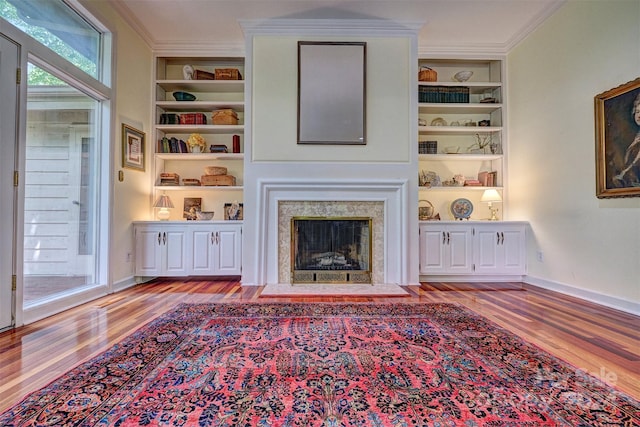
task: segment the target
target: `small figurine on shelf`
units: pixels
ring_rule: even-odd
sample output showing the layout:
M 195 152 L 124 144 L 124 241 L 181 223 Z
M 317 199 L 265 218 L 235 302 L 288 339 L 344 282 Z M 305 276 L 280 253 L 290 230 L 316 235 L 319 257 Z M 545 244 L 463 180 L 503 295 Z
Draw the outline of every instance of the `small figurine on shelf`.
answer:
M 205 151 L 206 145 L 206 141 L 200 134 L 194 133 L 188 137 L 187 143 L 192 153 L 201 153 Z
M 484 154 L 487 146 L 489 146 L 492 140 L 492 136 L 490 133 L 483 135 L 476 133 L 475 136 L 476 142 L 468 148 L 471 153 L 475 153 L 479 152 L 479 154 Z

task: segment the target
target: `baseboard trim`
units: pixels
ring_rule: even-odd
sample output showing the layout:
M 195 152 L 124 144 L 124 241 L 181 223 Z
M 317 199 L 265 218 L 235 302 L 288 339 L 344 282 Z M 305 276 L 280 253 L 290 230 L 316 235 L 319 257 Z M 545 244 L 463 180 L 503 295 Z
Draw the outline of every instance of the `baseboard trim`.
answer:
M 134 286 L 138 284 L 135 279 L 135 276 L 132 276 L 128 277 L 113 283 L 112 286 L 112 291 L 113 293 L 121 291 L 129 288 Z
M 640 316 L 640 303 L 630 301 L 596 292 L 575 287 L 570 285 L 530 276 L 527 276 L 523 281 L 528 284 L 541 288 L 572 296 L 601 305 L 635 315 Z
M 444 282 L 448 283 L 465 282 L 520 282 L 524 281 L 525 276 L 521 275 L 464 275 L 460 274 L 456 275 L 455 274 L 451 275 L 450 274 L 440 275 L 429 274 L 427 275 L 420 275 L 420 282 Z

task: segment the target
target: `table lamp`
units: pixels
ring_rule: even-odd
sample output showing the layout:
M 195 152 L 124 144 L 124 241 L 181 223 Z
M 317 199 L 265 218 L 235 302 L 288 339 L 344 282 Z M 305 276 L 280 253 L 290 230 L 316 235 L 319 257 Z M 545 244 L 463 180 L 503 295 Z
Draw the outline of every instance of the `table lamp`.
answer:
M 497 190 L 493 189 L 488 189 L 484 191 L 484 192 L 480 200 L 482 202 L 487 202 L 490 212 L 490 216 L 489 220 L 494 221 L 498 220 L 497 213 L 498 209 L 492 206 L 493 202 L 501 202 L 502 200 L 500 195 Z
M 163 194 L 156 200 L 153 206 L 155 208 L 160 208 L 157 214 L 158 219 L 165 221 L 169 219 L 170 215 L 169 208 L 175 208 L 169 196 Z

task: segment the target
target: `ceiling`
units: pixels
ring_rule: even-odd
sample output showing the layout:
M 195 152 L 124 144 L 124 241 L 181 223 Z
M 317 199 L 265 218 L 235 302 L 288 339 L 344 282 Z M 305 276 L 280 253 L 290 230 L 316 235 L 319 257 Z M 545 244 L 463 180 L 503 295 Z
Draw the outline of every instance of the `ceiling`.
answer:
M 153 49 L 194 51 L 202 49 L 244 52 L 244 36 L 239 20 L 301 19 L 379 19 L 397 22 L 418 22 L 423 24 L 418 36 L 419 53 L 506 53 L 538 26 L 563 4 L 564 0 L 327 0 L 108 0 L 113 6 L 140 34 Z

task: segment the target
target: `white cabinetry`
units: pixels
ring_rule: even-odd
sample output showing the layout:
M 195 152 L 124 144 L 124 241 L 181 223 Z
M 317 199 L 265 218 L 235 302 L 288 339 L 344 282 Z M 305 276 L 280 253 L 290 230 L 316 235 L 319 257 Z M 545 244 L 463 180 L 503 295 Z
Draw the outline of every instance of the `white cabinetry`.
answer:
M 521 280 L 526 273 L 526 222 L 508 221 L 504 222 L 458 221 L 423 221 L 419 223 L 420 259 L 420 273 L 423 280 L 440 280 L 444 281 L 459 279 L 466 281 L 481 280 Z
M 188 235 L 183 227 L 167 224 L 153 224 L 141 226 L 134 225 L 136 264 L 135 272 L 136 276 L 187 276 L 187 259 L 186 255 L 188 243 L 187 244 Z
M 148 277 L 167 276 L 187 276 L 191 275 L 208 276 L 220 276 L 224 275 L 233 276 L 241 274 L 242 251 L 241 246 L 242 224 L 237 221 L 172 221 L 168 222 L 150 221 L 139 221 L 134 223 L 135 249 L 135 275 Z
M 189 275 L 241 275 L 241 225 L 237 224 L 213 224 L 211 225 L 198 225 L 191 227 L 191 240 L 192 246 L 191 251 L 193 255 L 190 260 L 189 267 Z
M 451 202 L 458 198 L 468 198 L 475 206 L 479 206 L 482 191 L 489 187 L 502 191 L 506 185 L 504 179 L 506 171 L 504 156 L 506 147 L 504 110 L 505 88 L 503 84 L 504 62 L 503 58 L 487 59 L 455 59 L 419 58 L 419 67 L 429 67 L 437 72 L 437 81 L 429 82 L 419 81 L 418 108 L 419 119 L 418 136 L 420 147 L 419 172 L 434 172 L 441 180 L 434 185 L 419 187 L 420 199 L 429 200 L 443 219 L 453 219 L 450 212 Z M 480 172 L 493 172 L 493 182 L 478 186 L 457 186 L 449 185 L 455 175 L 461 175 L 470 180 L 477 180 Z M 452 77 L 461 70 L 472 70 L 473 74 L 467 82 L 457 82 Z M 483 219 L 476 209 L 471 218 Z M 487 145 L 480 149 L 478 141 Z M 427 145 L 432 148 L 426 153 Z
M 475 257 L 475 273 L 480 274 L 524 274 L 526 270 L 525 231 L 524 225 L 508 225 L 497 223 L 488 223 L 475 225 L 474 251 Z
M 244 80 L 197 80 L 184 78 L 183 68 L 188 65 L 197 70 L 214 74 L 216 69 L 236 69 L 244 75 L 244 57 L 205 57 L 157 56 L 155 63 L 155 82 L 153 151 L 154 196 L 166 191 L 178 209 L 171 210 L 171 220 L 183 219 L 182 208 L 185 198 L 200 198 L 202 202 L 202 211 L 215 211 L 215 219 L 224 220 L 224 204 L 234 201 L 242 202 L 242 191 L 244 168 Z M 228 168 L 228 174 L 236 177 L 236 186 L 184 186 L 184 179 L 201 179 L 205 166 L 222 166 Z M 201 135 L 206 141 L 205 151 L 197 154 L 187 147 L 187 152 L 180 148 L 179 140 L 186 141 L 193 132 Z M 233 109 L 238 115 L 238 124 L 213 124 L 212 112 L 220 109 Z M 160 176 L 162 172 L 179 174 L 180 180 L 179 185 L 161 185 Z M 196 97 L 195 101 L 177 101 L 172 94 L 176 92 L 186 92 Z M 228 153 L 210 153 L 211 145 L 226 145 Z M 204 115 L 206 123 L 191 124 L 194 114 Z M 163 139 L 178 141 L 177 149 L 162 143 Z M 188 116 L 184 123 L 180 124 L 180 116 Z M 234 151 L 234 138 L 238 141 Z
M 472 230 L 461 224 L 422 224 L 419 226 L 420 238 L 420 274 L 467 274 L 472 272 Z

